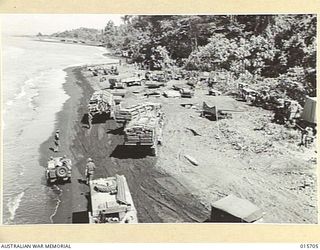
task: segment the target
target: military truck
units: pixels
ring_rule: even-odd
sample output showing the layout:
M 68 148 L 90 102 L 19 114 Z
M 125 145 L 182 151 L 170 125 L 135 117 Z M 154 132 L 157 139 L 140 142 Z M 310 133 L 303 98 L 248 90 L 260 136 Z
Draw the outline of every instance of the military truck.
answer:
M 109 92 L 106 90 L 98 90 L 100 91 L 95 91 L 90 99 L 88 106 L 88 121 L 89 127 L 91 127 L 93 118 L 96 116 L 104 114 L 108 114 L 111 119 L 113 116 L 113 109 L 115 105 L 113 94 Z
M 165 85 L 165 83 L 163 82 L 151 81 L 149 81 L 145 83 L 145 86 L 148 88 L 155 88 L 164 87 Z
M 157 146 L 162 144 L 162 131 L 164 123 L 164 114 L 158 110 L 159 111 L 147 113 L 139 116 L 133 119 L 126 124 L 124 128 L 124 145 L 129 146 L 140 147 L 144 147 L 150 150 L 151 155 L 157 156 Z
M 179 91 L 182 98 L 192 98 L 194 95 L 194 91 L 192 89 L 188 88 L 181 88 Z
M 132 198 L 126 179 L 123 175 L 116 175 L 113 177 L 102 178 L 98 179 L 89 181 L 90 189 L 90 206 L 88 214 L 89 216 L 89 224 L 110 223 L 138 223 L 137 214 Z
M 48 162 L 48 164 L 46 170 L 46 178 L 48 183 L 50 184 L 58 182 L 66 182 L 71 181 L 72 165 L 71 160 L 66 158 L 65 156 L 63 157 L 51 157 Z
M 124 89 L 126 85 L 126 84 L 119 79 L 117 78 L 110 78 L 109 81 L 110 89 Z
M 302 107 L 301 106 L 297 101 L 288 99 L 284 99 L 286 100 L 279 100 L 280 105 L 275 108 L 274 115 L 274 121 L 278 123 L 283 124 L 287 122 L 293 122 L 297 121 L 300 117 L 302 111 Z
M 145 83 L 146 79 L 141 77 L 135 76 L 136 77 L 131 77 L 123 79 L 122 82 L 122 83 L 126 84 L 127 87 L 134 86 L 140 86 Z

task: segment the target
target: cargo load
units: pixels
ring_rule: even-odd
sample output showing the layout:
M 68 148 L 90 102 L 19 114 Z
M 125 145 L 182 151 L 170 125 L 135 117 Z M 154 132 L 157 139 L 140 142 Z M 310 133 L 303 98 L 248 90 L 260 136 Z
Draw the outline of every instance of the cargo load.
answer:
M 113 109 L 115 105 L 113 94 L 105 90 L 98 90 L 100 91 L 95 91 L 90 99 L 88 106 L 88 116 L 89 126 L 91 126 L 92 120 L 94 116 L 103 114 L 104 113 L 109 114 L 111 118 L 113 115 Z
M 138 118 L 134 119 L 127 123 L 124 129 L 124 145 L 129 146 L 144 146 L 150 148 L 151 152 L 151 155 L 157 155 L 157 145 L 162 144 L 162 130 L 164 123 L 164 113 L 159 113 L 156 115 L 152 114 L 141 116 Z
M 125 109 L 120 110 L 116 117 L 118 119 L 125 121 L 124 130 L 124 145 L 129 146 L 142 146 L 150 148 L 151 152 L 151 155 L 157 155 L 157 145 L 162 143 L 162 130 L 164 123 L 164 114 L 161 110 L 161 104 L 157 103 L 144 103 L 133 107 Z
M 160 110 L 161 108 L 161 104 L 157 103 L 145 102 L 147 103 L 132 105 L 128 107 L 124 107 L 120 106 L 115 112 L 115 120 L 120 123 L 125 123 L 134 119 L 141 116 L 150 114 L 151 113 L 157 114 Z
M 102 178 L 90 181 L 90 193 L 91 205 L 89 209 L 89 224 L 110 223 L 138 223 L 137 214 L 129 188 L 126 179 L 123 175 L 117 175 L 114 177 Z

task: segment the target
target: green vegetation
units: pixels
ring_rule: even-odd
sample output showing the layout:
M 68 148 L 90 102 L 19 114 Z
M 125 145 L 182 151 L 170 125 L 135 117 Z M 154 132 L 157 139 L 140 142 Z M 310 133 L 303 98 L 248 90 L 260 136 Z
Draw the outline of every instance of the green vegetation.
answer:
M 188 70 L 211 71 L 228 71 L 234 78 L 250 84 L 257 83 L 273 83 L 268 86 L 296 100 L 302 100 L 305 95 L 316 96 L 316 15 L 217 15 L 213 16 L 203 15 L 143 15 L 137 16 L 127 15 L 123 17 L 123 24 L 116 27 L 112 21 L 108 21 L 103 31 L 82 28 L 75 31 L 67 31 L 55 35 L 60 35 L 101 41 L 107 47 L 119 52 L 126 51 L 126 56 L 130 57 L 131 61 L 151 65 L 156 63 L 164 67 L 176 65 Z
M 62 32 L 59 32 L 51 34 L 51 36 L 56 37 L 66 38 L 73 39 L 81 40 L 86 41 L 101 41 L 102 35 L 102 31 L 97 29 L 87 28 L 77 28 L 79 29 L 75 29 Z

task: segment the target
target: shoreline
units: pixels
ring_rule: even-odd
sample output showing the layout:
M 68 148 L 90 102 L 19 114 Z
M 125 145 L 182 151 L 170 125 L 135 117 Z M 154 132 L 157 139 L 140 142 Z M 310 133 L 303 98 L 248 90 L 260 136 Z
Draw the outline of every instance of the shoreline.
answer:
M 39 153 L 40 152 L 39 162 L 41 166 L 47 166 L 47 161 L 50 156 L 60 156 L 67 155 L 72 161 L 74 164 L 74 159 L 72 153 L 70 149 L 75 136 L 75 132 L 74 128 L 77 119 L 78 113 L 78 107 L 80 103 L 80 99 L 82 95 L 82 91 L 80 87 L 74 83 L 76 79 L 74 71 L 79 70 L 81 66 L 75 67 L 69 67 L 62 70 L 67 73 L 65 80 L 62 87 L 65 92 L 69 97 L 67 101 L 63 105 L 62 110 L 56 113 L 55 117 L 55 129 L 60 128 L 61 133 L 60 137 L 61 144 L 59 153 L 52 152 L 49 148 L 53 146 L 53 139 L 55 132 L 55 130 L 51 133 L 50 137 L 40 145 Z M 60 188 L 60 197 L 58 197 L 57 203 L 59 203 L 54 216 L 51 215 L 53 223 L 71 223 L 71 213 L 67 212 L 72 205 L 72 192 L 73 184 L 68 183 L 59 186 L 58 191 Z M 76 174 L 76 169 L 73 168 L 73 175 Z

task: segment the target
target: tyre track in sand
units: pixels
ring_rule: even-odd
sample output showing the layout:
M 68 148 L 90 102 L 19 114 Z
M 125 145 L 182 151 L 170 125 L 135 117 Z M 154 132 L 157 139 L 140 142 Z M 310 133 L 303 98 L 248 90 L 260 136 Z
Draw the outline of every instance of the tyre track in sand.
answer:
M 83 94 L 78 111 L 78 115 L 79 121 L 76 126 L 76 135 L 71 149 L 75 160 L 75 164 L 84 180 L 84 171 L 86 163 L 86 159 L 90 156 L 94 160 L 97 167 L 95 178 L 113 176 L 116 174 L 122 174 L 126 177 L 138 214 L 139 222 L 201 222 L 207 219 L 209 213 L 207 209 L 179 183 L 172 177 L 159 172 L 155 167 L 157 159 L 156 157 L 149 156 L 147 152 L 139 150 L 128 150 L 122 146 L 123 140 L 122 129 L 115 121 L 109 120 L 93 124 L 91 129 L 86 128 L 84 124 L 84 116 L 87 112 L 86 107 L 87 102 L 92 94 L 93 90 L 81 73 L 76 70 L 75 73 L 78 79 L 77 84 L 83 89 Z M 164 184 L 160 185 L 157 180 L 164 180 Z M 165 184 L 169 180 L 170 185 Z M 82 189 L 89 191 L 87 187 Z M 85 185 L 80 183 L 79 185 Z

